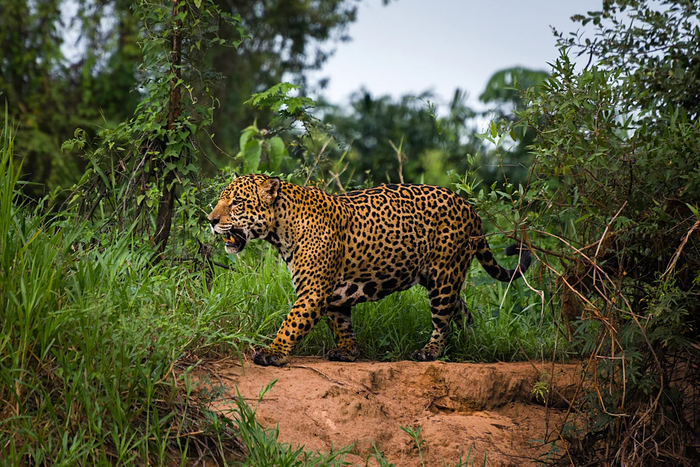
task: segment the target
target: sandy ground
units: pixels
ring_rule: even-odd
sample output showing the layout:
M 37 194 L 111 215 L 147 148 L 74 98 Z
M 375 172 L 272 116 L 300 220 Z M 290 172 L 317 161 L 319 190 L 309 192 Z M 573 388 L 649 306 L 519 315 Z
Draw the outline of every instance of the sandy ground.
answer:
M 374 452 L 372 442 L 388 461 L 399 467 L 421 465 L 415 442 L 400 427 L 421 428 L 422 452 L 426 466 L 454 465 L 461 455 L 464 461 L 472 450 L 469 465 L 483 465 L 484 452 L 489 466 L 515 466 L 538 465 L 537 460 L 545 461 L 552 448 L 541 440 L 557 441 L 556 433 L 566 412 L 565 398 L 571 397 L 577 383 L 578 365 L 515 363 L 480 364 L 358 361 L 353 363 L 328 362 L 324 359 L 311 357 L 293 357 L 288 365 L 281 368 L 256 366 L 251 362 L 228 360 L 206 364 L 214 378 L 223 383 L 226 389 L 224 401 L 215 406 L 224 413 L 232 407 L 237 388 L 250 405 L 256 405 L 259 391 L 274 379 L 278 381 L 257 407 L 257 420 L 264 426 L 274 426 L 279 423 L 280 441 L 303 446 L 307 449 L 325 451 L 355 443 L 354 452 L 345 459 L 356 465 L 366 465 L 365 458 Z M 536 382 L 543 380 L 543 371 L 550 375 L 555 387 L 547 409 L 531 392 Z M 558 442 L 558 456 L 563 453 L 563 444 Z

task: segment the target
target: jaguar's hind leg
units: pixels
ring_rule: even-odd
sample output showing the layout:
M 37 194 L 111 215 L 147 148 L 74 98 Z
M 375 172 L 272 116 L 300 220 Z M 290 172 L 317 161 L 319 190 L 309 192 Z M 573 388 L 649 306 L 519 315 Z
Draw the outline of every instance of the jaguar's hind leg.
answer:
M 450 324 L 456 315 L 462 311 L 461 298 L 456 294 L 444 296 L 430 300 L 431 304 L 431 309 L 433 329 L 429 343 L 420 350 L 415 351 L 412 355 L 413 359 L 421 361 L 431 361 L 436 359 L 443 355 L 445 347 Z
M 411 358 L 421 361 L 432 361 L 443 355 L 451 321 L 460 313 L 470 314 L 460 295 L 461 288 L 466 272 L 467 264 L 449 273 L 441 273 L 436 271 L 433 276 L 438 279 L 428 278 L 423 284 L 429 292 L 433 329 L 430 341 L 423 349 L 415 351 Z
M 336 337 L 337 348 L 330 350 L 327 357 L 330 361 L 345 361 L 350 362 L 355 360 L 359 353 L 359 347 L 352 327 L 351 316 L 351 306 L 334 307 L 332 306 L 327 309 L 328 322 Z

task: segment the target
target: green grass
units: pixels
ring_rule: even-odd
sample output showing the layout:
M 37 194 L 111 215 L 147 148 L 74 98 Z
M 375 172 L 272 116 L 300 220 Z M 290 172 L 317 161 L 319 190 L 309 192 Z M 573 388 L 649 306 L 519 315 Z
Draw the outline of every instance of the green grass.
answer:
M 66 215 L 49 219 L 41 203 L 33 208 L 23 204 L 15 189 L 18 171 L 12 163 L 12 141 L 8 127 L 4 127 L 0 157 L 0 295 L 0 401 L 0 461 L 4 465 L 120 465 L 149 462 L 160 466 L 174 456 L 186 457 L 196 443 L 210 446 L 208 456 L 216 458 L 235 452 L 233 423 L 212 428 L 211 417 L 194 401 L 184 397 L 172 369 L 177 358 L 191 346 L 210 346 L 222 340 L 222 328 L 216 325 L 226 319 L 222 309 L 202 291 L 187 290 L 193 282 L 183 270 L 173 276 L 162 266 L 151 270 L 146 266 L 150 252 L 135 244 L 128 232 L 113 232 L 99 245 L 86 244 L 89 227 Z M 182 435 L 201 431 L 199 436 Z

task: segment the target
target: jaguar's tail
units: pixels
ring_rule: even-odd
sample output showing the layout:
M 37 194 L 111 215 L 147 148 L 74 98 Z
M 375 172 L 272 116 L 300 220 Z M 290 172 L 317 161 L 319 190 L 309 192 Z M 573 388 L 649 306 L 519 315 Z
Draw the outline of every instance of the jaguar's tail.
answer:
M 531 253 L 523 244 L 514 244 L 504 249 L 507 256 L 520 255 L 519 265 L 514 269 L 510 270 L 505 269 L 499 265 L 493 255 L 485 237 L 481 237 L 477 246 L 476 258 L 490 276 L 502 282 L 509 282 L 518 278 L 527 270 L 531 263 Z

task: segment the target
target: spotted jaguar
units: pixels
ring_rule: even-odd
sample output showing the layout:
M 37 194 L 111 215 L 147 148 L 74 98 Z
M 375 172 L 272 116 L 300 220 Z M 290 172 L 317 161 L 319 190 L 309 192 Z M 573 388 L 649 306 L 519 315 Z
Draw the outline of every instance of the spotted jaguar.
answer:
M 337 346 L 326 355 L 331 361 L 354 361 L 360 352 L 352 327 L 351 308 L 358 303 L 377 300 L 419 284 L 427 289 L 432 316 L 433 331 L 429 343 L 412 355 L 414 359 L 422 361 L 434 360 L 443 354 L 450 321 L 460 313 L 471 316 L 460 295 L 466 273 L 474 256 L 492 277 L 500 281 L 511 281 L 521 276 L 531 264 L 530 250 L 517 244 L 506 249 L 505 255 L 519 255 L 519 263 L 514 270 L 503 269 L 495 260 L 483 233 L 481 219 L 467 201 L 448 189 L 436 186 L 412 184 L 391 184 L 334 195 L 312 187 L 302 187 L 270 176 L 256 174 L 237 177 L 222 191 L 218 202 L 208 217 L 213 232 L 223 237 L 227 254 L 237 254 L 251 239 L 262 239 L 273 245 L 290 269 L 297 298 L 271 345 L 255 352 L 253 360 L 256 364 L 281 366 L 286 363 L 295 345 L 325 316 L 336 337 Z

